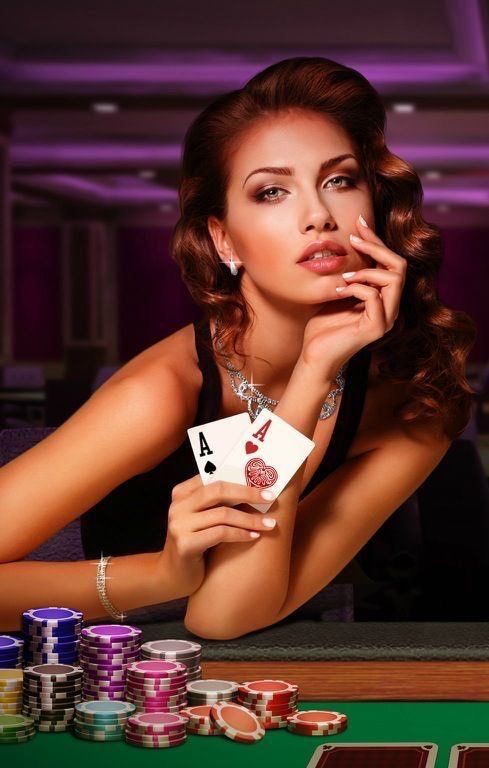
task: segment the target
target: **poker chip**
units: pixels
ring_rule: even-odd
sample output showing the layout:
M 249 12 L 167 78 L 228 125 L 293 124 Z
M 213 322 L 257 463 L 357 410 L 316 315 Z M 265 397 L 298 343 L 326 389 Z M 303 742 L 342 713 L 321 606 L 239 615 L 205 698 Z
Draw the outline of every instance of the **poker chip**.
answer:
M 302 710 L 293 715 L 288 717 L 288 731 L 303 735 L 319 735 L 323 736 L 330 735 L 334 735 L 345 730 L 347 726 L 347 716 L 339 712 L 318 710 Z
M 95 646 L 111 645 L 115 642 L 120 644 L 124 641 L 133 641 L 140 638 L 142 633 L 141 629 L 130 625 L 116 624 L 92 625 L 81 630 L 81 637 L 88 640 Z
M 29 732 L 34 728 L 34 723 L 33 719 L 22 715 L 23 714 L 14 714 L 8 715 L 0 715 L 0 737 L 9 737 L 17 734 L 24 735 Z
M 202 678 L 201 660 L 202 646 L 198 643 L 186 640 L 170 639 L 164 639 L 162 640 L 150 641 L 141 645 L 141 658 L 144 660 L 158 659 L 168 661 L 178 661 L 185 664 L 187 668 L 187 680 L 190 681 Z
M 188 718 L 187 731 L 196 735 L 219 735 L 220 731 L 215 725 L 211 719 L 210 716 L 211 705 L 202 705 L 198 706 L 193 706 L 185 708 L 180 712 L 183 716 Z
M 187 677 L 186 666 L 176 661 L 169 661 L 157 659 L 137 661 L 127 667 L 127 680 L 126 699 L 135 704 L 138 713 L 144 712 L 149 713 L 159 712 L 168 713 L 178 713 L 183 707 L 187 706 L 187 695 L 186 691 Z
M 23 656 L 25 665 L 29 666 L 48 663 L 78 664 L 78 648 L 83 615 L 78 611 L 62 607 L 48 607 L 27 610 L 22 615 L 22 629 L 24 640 Z
M 250 711 L 244 707 L 233 702 L 227 702 L 221 701 L 212 705 L 210 712 L 210 718 L 223 735 L 232 740 L 241 743 L 253 743 L 262 739 L 265 734 L 265 730 L 260 723 L 256 716 Z
M 22 705 L 22 681 L 23 675 L 21 672 L 18 678 L 16 670 L 1 670 L 4 679 L 0 678 L 0 713 L 11 714 L 11 715 L 20 713 Z
M 128 667 L 128 675 L 136 679 L 146 680 L 147 679 L 181 679 L 187 675 L 187 667 L 178 661 L 150 660 L 135 662 Z
M 121 701 L 125 699 L 126 685 L 126 672 L 129 666 L 139 659 L 141 630 L 131 625 L 104 624 L 85 627 L 81 632 L 80 653 L 80 664 L 84 671 L 83 680 L 83 698 L 87 701 L 101 700 L 106 701 Z
M 134 745 L 158 748 L 176 746 L 186 741 L 186 730 L 187 718 L 180 715 L 161 712 L 133 714 L 128 719 L 125 734 L 126 742 Z
M 187 740 L 186 735 L 180 739 L 172 740 L 155 736 L 134 736 L 126 732 L 126 743 L 137 747 L 154 748 L 172 748 L 184 744 Z
M 16 687 L 20 683 L 21 685 L 23 678 L 23 672 L 12 669 L 13 670 L 0 670 L 0 690 L 6 687 Z
M 236 702 L 253 712 L 265 730 L 288 727 L 288 718 L 298 712 L 297 705 L 299 693 L 298 686 L 287 681 L 267 679 L 261 679 L 240 684 Z
M 120 741 L 124 739 L 124 732 L 120 733 L 108 733 L 103 730 L 97 731 L 88 731 L 76 724 L 72 729 L 73 734 L 80 739 L 91 741 Z
M 124 701 L 105 701 L 99 700 L 90 702 L 83 702 L 76 705 L 75 710 L 77 720 L 81 723 L 85 722 L 89 724 L 119 723 L 121 725 L 126 723 L 129 716 L 134 713 L 135 707 L 132 703 Z
M 82 699 L 82 671 L 81 667 L 65 664 L 43 664 L 25 667 L 24 674 L 22 696 L 22 713 L 33 718 L 37 730 L 55 732 L 67 730 L 71 725 L 74 715 L 74 706 Z
M 204 679 L 192 681 L 187 684 L 187 693 L 190 706 L 208 704 L 212 704 L 218 701 L 230 701 L 234 700 L 238 691 L 238 685 L 235 681 L 230 681 L 214 679 Z
M 32 609 L 23 612 L 22 617 L 22 622 L 27 625 L 46 627 L 62 627 L 72 626 L 76 624 L 81 624 L 84 615 L 81 612 L 72 610 L 68 608 L 51 606 L 51 607 Z
M 290 700 L 291 696 L 298 696 L 298 686 L 288 682 L 280 680 L 263 679 L 239 684 L 238 689 L 240 696 L 249 697 L 258 700 L 272 700 L 277 701 L 281 699 Z
M 16 637 L 9 635 L 0 635 L 0 666 L 3 668 L 16 667 L 17 665 L 22 663 L 24 641 Z
M 56 664 L 44 664 L 29 666 L 24 669 L 24 678 L 38 680 L 42 682 L 66 683 L 81 679 L 83 672 L 82 668 L 74 665 Z

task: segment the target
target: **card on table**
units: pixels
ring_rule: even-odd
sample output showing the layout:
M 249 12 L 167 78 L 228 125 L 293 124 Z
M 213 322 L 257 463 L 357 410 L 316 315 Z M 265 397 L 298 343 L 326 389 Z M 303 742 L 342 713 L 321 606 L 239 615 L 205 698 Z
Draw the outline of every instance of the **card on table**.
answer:
M 241 435 L 251 423 L 248 411 L 236 415 L 220 419 L 187 429 L 188 435 L 197 465 L 203 484 L 214 482 L 217 468 L 221 465 L 224 459 Z
M 344 743 L 330 743 L 319 745 L 305 768 L 395 768 L 399 766 L 406 768 L 434 768 L 438 749 L 437 745 L 425 742 L 417 743 Z
M 294 474 L 314 448 L 315 443 L 267 408 L 263 408 L 255 419 L 239 437 L 213 476 L 213 480 L 222 480 L 272 490 L 277 498 Z M 274 501 L 249 505 L 261 512 L 267 512 Z
M 448 768 L 478 768 L 489 765 L 489 743 L 461 743 L 456 745 L 452 746 L 450 755 Z

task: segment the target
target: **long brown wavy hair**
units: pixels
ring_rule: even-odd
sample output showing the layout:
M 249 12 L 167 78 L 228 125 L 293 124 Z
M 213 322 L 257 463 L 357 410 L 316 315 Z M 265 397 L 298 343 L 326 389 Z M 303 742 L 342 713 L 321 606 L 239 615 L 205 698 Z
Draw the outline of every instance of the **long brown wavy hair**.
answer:
M 437 227 L 426 222 L 421 215 L 423 193 L 420 178 L 409 164 L 389 151 L 385 143 L 385 109 L 378 93 L 362 74 L 337 62 L 321 57 L 294 57 L 277 62 L 257 74 L 242 88 L 223 95 L 207 106 L 191 124 L 185 135 L 181 180 L 179 189 L 180 217 L 172 233 L 171 256 L 179 266 L 182 278 L 194 301 L 203 311 L 202 324 L 218 316 L 219 330 L 214 339 L 222 344 L 223 353 L 211 341 L 213 354 L 222 355 L 232 348 L 235 355 L 247 357 L 235 347 L 252 323 L 253 310 L 240 291 L 240 277 L 234 277 L 219 257 L 207 227 L 208 216 L 224 219 L 227 213 L 226 192 L 230 177 L 230 159 L 242 136 L 259 120 L 294 109 L 314 111 L 336 122 L 350 137 L 357 151 L 363 172 L 371 191 L 375 216 L 375 231 L 387 246 L 407 260 L 407 273 L 399 313 L 393 328 L 380 339 L 368 345 L 371 350 L 382 349 L 382 361 L 379 365 L 379 380 L 409 384 L 410 398 L 398 406 L 396 415 L 409 422 L 422 418 L 436 418 L 450 440 L 459 437 L 469 422 L 474 392 L 465 377 L 466 359 L 476 340 L 476 325 L 468 314 L 445 307 L 438 297 L 435 282 L 443 256 L 443 241 Z

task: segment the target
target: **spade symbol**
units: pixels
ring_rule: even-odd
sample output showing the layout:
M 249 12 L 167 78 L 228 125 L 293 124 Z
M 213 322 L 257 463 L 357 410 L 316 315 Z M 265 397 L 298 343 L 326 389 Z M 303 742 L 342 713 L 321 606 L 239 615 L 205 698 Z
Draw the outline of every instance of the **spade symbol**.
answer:
M 205 463 L 204 471 L 209 474 L 212 475 L 216 469 L 216 467 L 211 461 L 207 461 L 206 465 Z

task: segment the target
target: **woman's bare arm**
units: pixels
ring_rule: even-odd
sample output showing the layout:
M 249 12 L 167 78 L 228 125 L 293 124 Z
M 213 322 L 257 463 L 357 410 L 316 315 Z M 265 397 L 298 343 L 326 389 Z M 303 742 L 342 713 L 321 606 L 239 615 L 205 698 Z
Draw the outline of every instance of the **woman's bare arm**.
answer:
M 304 461 L 268 512 L 277 520 L 277 526 L 272 532 L 250 544 L 220 544 L 208 554 L 205 577 L 200 587 L 190 596 L 185 619 L 185 626 L 196 635 L 216 639 L 228 639 L 242 635 L 267 624 L 270 616 L 276 615 L 285 599 L 288 590 L 291 549 L 296 513 L 305 465 Z M 312 438 L 321 406 L 328 383 L 319 386 L 316 375 L 298 363 L 292 375 L 288 385 L 274 412 L 307 437 Z
M 287 616 L 332 581 L 337 574 L 345 567 L 395 510 L 414 493 L 438 465 L 450 446 L 451 440 L 430 424 L 406 425 L 392 418 L 392 423 L 376 430 L 370 449 L 346 461 L 317 485 L 314 490 L 299 502 L 292 546 L 290 577 L 287 594 L 283 604 L 277 613 L 269 616 L 266 624 L 273 624 Z
M 193 417 L 193 398 L 169 365 L 159 367 L 157 375 L 122 378 L 113 383 L 109 381 L 93 394 L 85 404 L 52 434 L 1 468 L 0 478 L 0 628 L 14 628 L 22 610 L 40 604 L 58 602 L 83 611 L 88 617 L 103 616 L 104 612 L 96 599 L 94 562 L 21 562 L 23 557 L 56 532 L 93 506 L 113 489 L 132 476 L 150 469 L 179 446 L 185 437 L 185 428 Z M 125 610 L 182 596 L 183 585 L 175 582 L 171 569 L 158 568 L 158 594 L 155 593 L 151 567 L 160 553 L 114 558 L 107 567 L 108 591 L 116 608 Z M 145 510 L 135 510 L 135 524 L 144 524 L 140 516 Z

